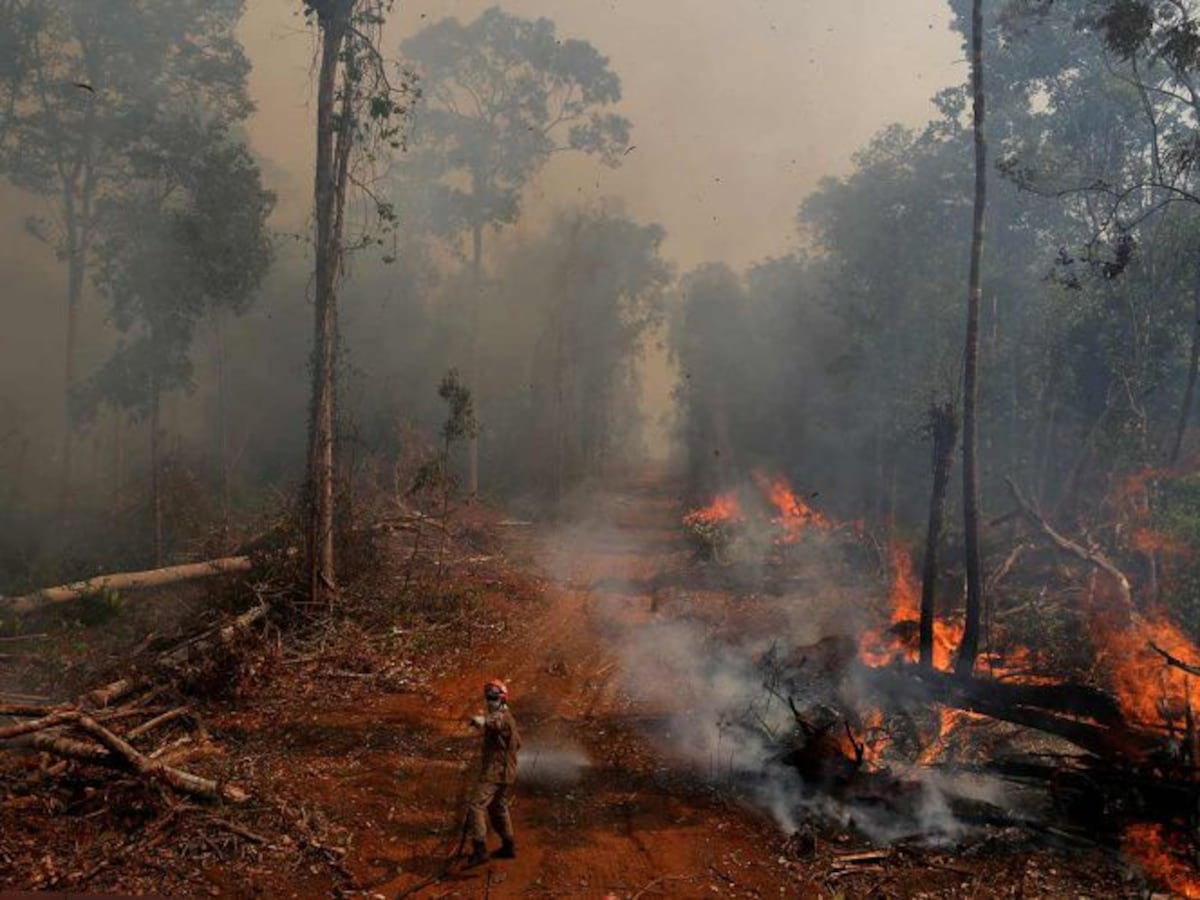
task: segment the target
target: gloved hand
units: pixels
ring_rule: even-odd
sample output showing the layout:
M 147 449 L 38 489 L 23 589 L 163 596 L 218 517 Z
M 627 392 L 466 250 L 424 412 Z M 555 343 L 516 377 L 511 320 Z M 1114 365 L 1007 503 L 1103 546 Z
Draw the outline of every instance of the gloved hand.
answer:
M 480 728 L 484 727 L 485 721 L 485 717 L 482 715 L 476 715 L 470 719 L 470 724 L 475 727 Z

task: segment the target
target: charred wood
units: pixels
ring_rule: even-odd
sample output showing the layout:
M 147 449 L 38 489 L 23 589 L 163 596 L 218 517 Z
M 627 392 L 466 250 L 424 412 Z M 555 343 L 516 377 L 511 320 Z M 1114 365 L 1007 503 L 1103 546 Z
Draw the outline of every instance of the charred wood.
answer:
M 1144 759 L 1162 741 L 1159 735 L 1133 728 L 1124 721 L 1113 698 L 1089 686 L 1076 684 L 1028 685 L 986 680 L 918 669 L 914 666 L 895 666 L 886 668 L 862 667 L 861 680 L 886 705 L 904 706 L 935 703 L 980 714 L 1058 736 L 1082 749 L 1106 758 L 1118 757 L 1133 761 Z

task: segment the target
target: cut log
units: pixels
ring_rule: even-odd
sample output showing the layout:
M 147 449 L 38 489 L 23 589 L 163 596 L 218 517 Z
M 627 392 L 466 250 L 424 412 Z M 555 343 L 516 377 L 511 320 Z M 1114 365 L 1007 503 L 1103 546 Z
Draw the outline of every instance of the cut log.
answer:
M 217 646 L 227 646 L 249 630 L 251 626 L 267 616 L 268 606 L 261 605 L 252 608 L 236 617 L 233 621 L 198 635 L 165 652 L 158 657 L 158 665 L 170 668 L 175 668 L 185 663 L 190 659 L 209 652 Z
M 106 749 L 113 758 L 143 777 L 159 779 L 181 793 L 209 800 L 223 799 L 238 802 L 246 800 L 246 794 L 239 789 L 228 785 L 220 786 L 217 782 L 174 768 L 144 755 L 125 740 L 87 716 L 82 716 L 78 721 L 78 727 L 87 733 Z
M 88 692 L 79 698 L 79 706 L 96 708 L 105 707 L 117 700 L 127 696 L 140 688 L 143 684 L 140 680 L 129 678 L 123 678 Z
M 73 710 L 63 710 L 43 717 L 0 728 L 0 740 L 8 740 L 25 734 L 29 734 L 47 730 L 79 719 L 80 712 Z
M 108 574 L 69 584 L 46 588 L 18 597 L 0 597 L 0 607 L 16 613 L 27 613 L 48 605 L 82 599 L 105 590 L 137 590 L 167 586 L 187 581 L 249 571 L 252 567 L 251 557 L 247 556 L 235 556 L 144 571 Z

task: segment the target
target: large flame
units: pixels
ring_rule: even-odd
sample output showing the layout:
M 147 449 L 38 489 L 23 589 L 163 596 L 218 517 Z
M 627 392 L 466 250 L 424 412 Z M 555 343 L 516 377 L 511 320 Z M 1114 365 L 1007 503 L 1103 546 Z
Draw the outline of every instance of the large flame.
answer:
M 1138 863 L 1151 878 L 1165 886 L 1175 895 L 1187 898 L 1200 898 L 1200 882 L 1193 868 L 1175 855 L 1164 833 L 1163 826 L 1155 823 L 1136 823 L 1127 827 L 1122 836 L 1122 849 L 1126 855 Z
M 901 543 L 893 541 L 889 549 L 891 584 L 889 595 L 889 622 L 885 627 L 867 630 L 859 641 L 859 656 L 864 662 L 875 667 L 900 662 L 916 663 L 919 659 L 920 585 L 916 577 L 910 553 Z M 962 634 L 962 625 L 958 622 L 934 619 L 933 661 L 935 668 L 945 670 L 949 668 Z
M 1151 647 L 1157 647 L 1179 660 L 1194 663 L 1200 660 L 1200 649 L 1159 610 L 1143 616 L 1132 615 L 1128 622 L 1114 622 L 1114 617 L 1093 611 L 1088 623 L 1100 666 L 1107 674 L 1112 688 L 1127 718 L 1146 724 L 1164 724 L 1181 725 L 1187 707 L 1191 706 L 1189 675 L 1180 669 L 1167 666 L 1164 659 Z

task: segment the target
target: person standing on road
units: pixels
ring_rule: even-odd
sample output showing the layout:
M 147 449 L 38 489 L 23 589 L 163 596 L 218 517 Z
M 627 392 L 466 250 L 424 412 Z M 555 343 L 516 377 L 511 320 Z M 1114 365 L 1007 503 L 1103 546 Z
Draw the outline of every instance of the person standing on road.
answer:
M 483 686 L 488 714 L 472 717 L 471 724 L 481 730 L 483 735 L 481 770 L 469 811 L 473 842 L 473 850 L 466 867 L 479 866 L 488 859 L 486 840 L 488 819 L 502 840 L 502 846 L 491 855 L 499 859 L 515 859 L 512 823 L 509 812 L 517 771 L 517 758 L 521 742 L 516 722 L 508 706 L 509 692 L 503 681 L 493 678 Z

